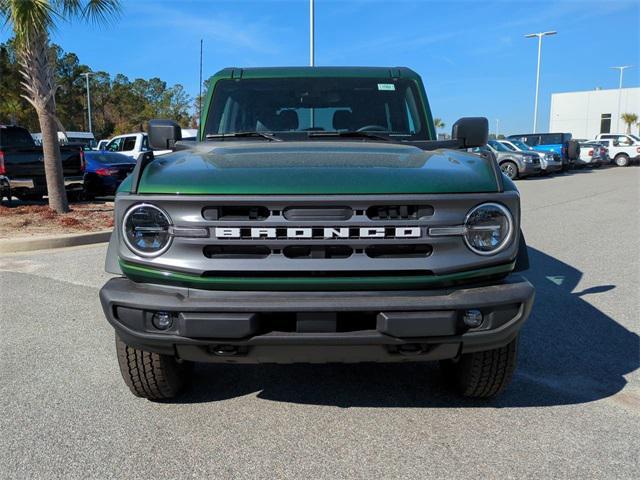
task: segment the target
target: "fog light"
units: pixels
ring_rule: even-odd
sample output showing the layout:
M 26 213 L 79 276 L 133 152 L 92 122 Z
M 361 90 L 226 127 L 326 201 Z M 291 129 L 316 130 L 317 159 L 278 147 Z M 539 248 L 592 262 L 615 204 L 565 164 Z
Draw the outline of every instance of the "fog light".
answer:
M 471 309 L 464 312 L 463 320 L 465 325 L 470 328 L 477 328 L 482 324 L 483 320 L 483 316 L 480 310 L 475 309 Z
M 155 312 L 152 318 L 152 322 L 155 327 L 160 330 L 165 330 L 169 329 L 172 325 L 173 321 L 171 314 L 167 312 Z

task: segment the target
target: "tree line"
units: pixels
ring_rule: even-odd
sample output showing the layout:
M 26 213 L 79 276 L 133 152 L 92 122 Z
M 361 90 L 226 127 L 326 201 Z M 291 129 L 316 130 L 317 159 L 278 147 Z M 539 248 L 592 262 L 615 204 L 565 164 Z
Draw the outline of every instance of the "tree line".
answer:
M 197 100 L 189 96 L 181 84 L 170 86 L 159 78 L 144 79 L 140 78 L 132 80 L 120 73 L 113 75 L 103 71 L 93 72 L 88 65 L 82 64 L 75 53 L 66 52 L 58 45 L 52 43 L 49 47 L 49 58 L 57 87 L 55 98 L 57 116 L 66 131 L 88 131 L 86 81 L 82 73 L 91 72 L 90 81 L 92 126 L 95 137 L 101 139 L 128 132 L 145 130 L 145 122 L 152 118 L 168 118 L 176 121 L 184 128 L 196 126 Z M 40 126 L 36 109 L 23 97 L 22 78 L 19 71 L 19 56 L 14 39 L 0 44 L 0 124 L 15 124 L 25 127 L 31 132 L 40 132 Z

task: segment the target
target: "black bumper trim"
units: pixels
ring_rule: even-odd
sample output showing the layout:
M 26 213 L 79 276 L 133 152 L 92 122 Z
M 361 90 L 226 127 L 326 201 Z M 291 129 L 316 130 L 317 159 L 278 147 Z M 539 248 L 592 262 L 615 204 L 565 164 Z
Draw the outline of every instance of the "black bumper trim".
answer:
M 534 287 L 522 277 L 513 275 L 497 284 L 465 288 L 417 291 L 342 292 L 238 292 L 197 290 L 136 283 L 124 278 L 111 278 L 99 293 L 106 317 L 126 343 L 141 348 L 168 354 L 188 354 L 189 359 L 216 361 L 251 361 L 253 349 L 262 353 L 257 361 L 268 361 L 269 356 L 264 355 L 264 349 L 279 349 L 305 346 L 332 349 L 336 347 L 373 347 L 391 352 L 406 344 L 423 345 L 425 355 L 411 356 L 412 360 L 430 360 L 433 355 L 426 354 L 440 345 L 451 345 L 447 352 L 465 353 L 493 349 L 506 344 L 515 337 L 530 313 L 534 297 Z M 375 312 L 379 318 L 386 316 L 385 322 L 378 321 L 377 329 L 329 333 L 271 332 L 253 335 L 257 328 L 252 324 L 249 337 L 233 338 L 226 329 L 218 330 L 222 324 L 239 332 L 246 331 L 229 321 L 234 319 L 228 313 L 245 314 L 235 316 L 240 320 L 255 321 L 255 316 L 245 313 L 302 312 L 364 312 Z M 175 312 L 180 333 L 186 333 L 185 318 L 195 318 L 199 320 L 197 337 L 179 336 L 178 331 L 158 332 L 149 327 L 150 310 Z M 445 334 L 451 331 L 452 318 L 467 309 L 481 309 L 485 314 L 487 324 L 476 330 L 458 329 L 457 334 Z M 216 357 L 212 354 L 208 356 L 207 349 L 217 345 L 231 345 L 242 349 L 245 357 Z M 117 317 L 116 310 L 144 312 L 134 321 Z M 433 324 L 433 328 L 425 327 L 428 317 L 448 324 Z M 510 311 L 508 318 L 497 321 L 499 311 Z M 210 330 L 202 320 L 213 319 Z M 281 353 L 274 355 L 274 360 L 283 361 Z M 396 318 L 401 322 L 393 325 L 387 320 Z M 414 336 L 421 332 L 429 332 L 429 336 Z

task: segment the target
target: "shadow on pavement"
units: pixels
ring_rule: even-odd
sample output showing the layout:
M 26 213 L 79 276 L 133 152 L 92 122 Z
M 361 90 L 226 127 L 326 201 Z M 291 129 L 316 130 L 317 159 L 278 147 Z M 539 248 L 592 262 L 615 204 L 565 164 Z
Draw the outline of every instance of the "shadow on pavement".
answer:
M 529 253 L 533 269 L 524 274 L 537 288 L 536 300 L 532 315 L 523 329 L 520 341 L 519 363 L 512 384 L 501 396 L 492 400 L 473 400 L 460 398 L 445 388 L 437 364 L 282 365 L 258 365 L 254 366 L 205 364 L 196 365 L 193 390 L 176 401 L 180 403 L 194 403 L 216 401 L 259 392 L 259 398 L 275 401 L 346 407 L 446 408 L 451 407 L 514 407 L 547 406 L 583 403 L 608 397 L 620 391 L 627 384 L 623 376 L 639 368 L 640 349 L 638 336 L 582 299 L 586 296 L 602 294 L 612 289 L 615 285 L 603 285 L 573 293 L 582 276 L 580 271 L 531 247 Z

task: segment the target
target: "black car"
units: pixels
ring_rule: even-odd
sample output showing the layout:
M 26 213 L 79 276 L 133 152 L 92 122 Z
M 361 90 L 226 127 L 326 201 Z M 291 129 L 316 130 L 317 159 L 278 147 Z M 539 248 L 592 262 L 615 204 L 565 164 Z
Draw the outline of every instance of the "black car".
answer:
M 90 198 L 98 196 L 107 196 L 114 195 L 119 185 L 134 169 L 136 162 L 133 158 L 118 153 L 103 151 L 85 151 L 84 155 L 86 163 L 84 178 L 84 192 L 86 197 Z

